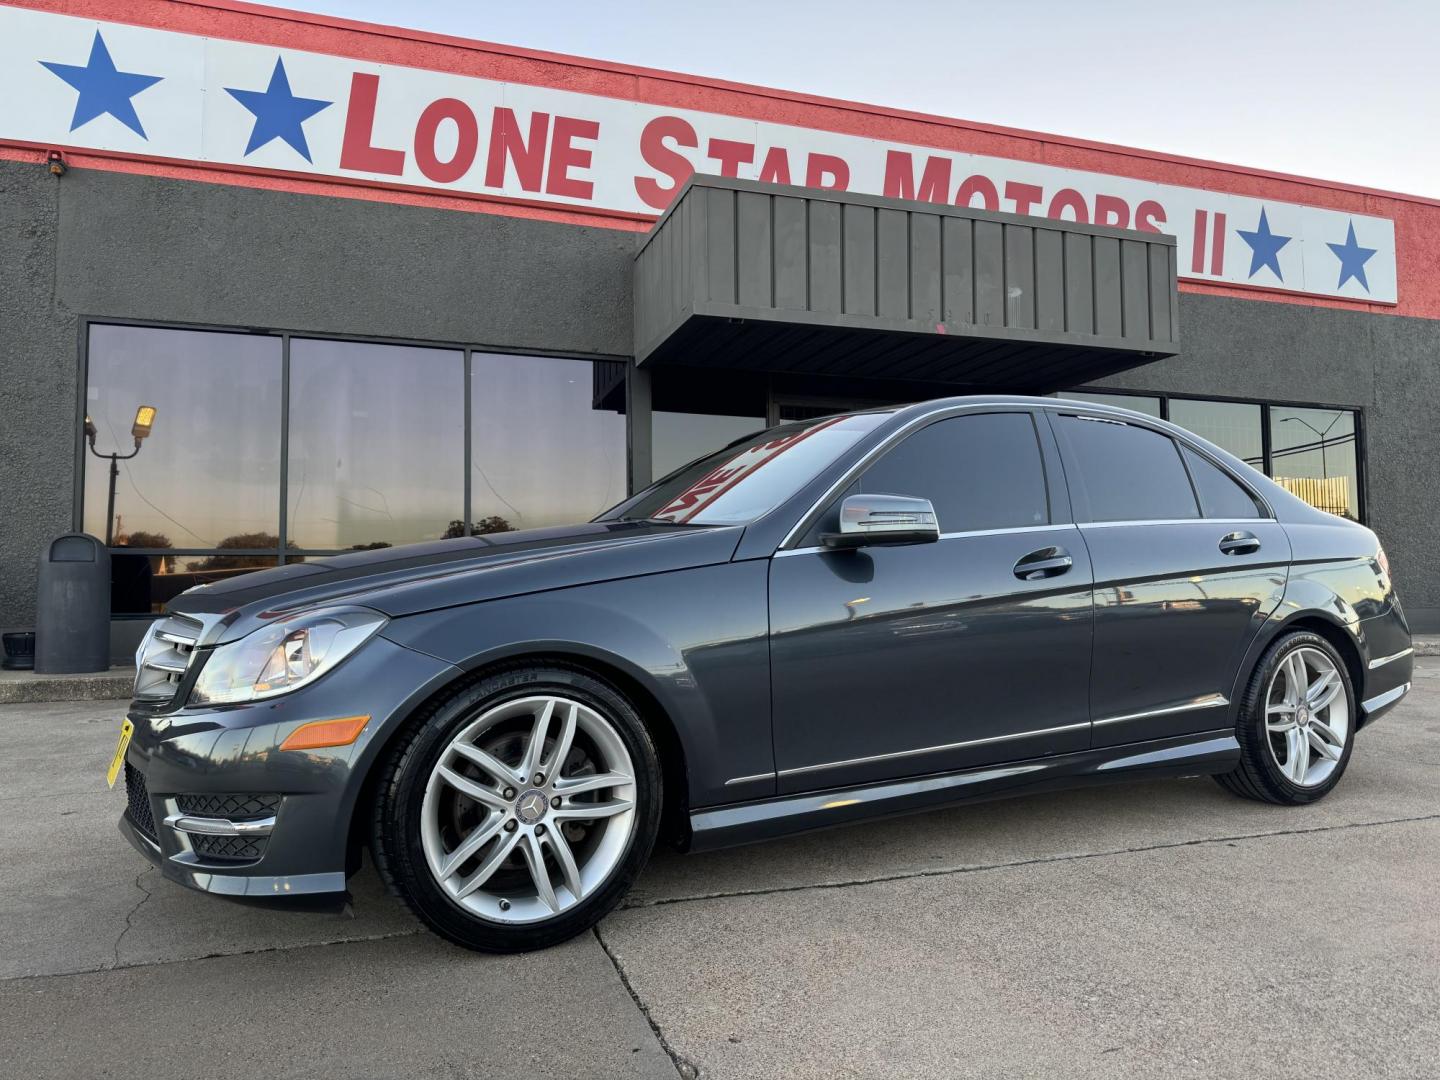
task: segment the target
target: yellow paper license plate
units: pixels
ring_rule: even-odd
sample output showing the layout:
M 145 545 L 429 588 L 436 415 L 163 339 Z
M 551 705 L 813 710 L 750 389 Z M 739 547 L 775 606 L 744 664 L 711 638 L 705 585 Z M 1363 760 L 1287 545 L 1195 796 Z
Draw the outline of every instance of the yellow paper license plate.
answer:
M 113 789 L 124 762 L 126 751 L 133 735 L 134 725 L 129 719 L 125 719 L 122 724 L 118 745 L 107 772 L 107 785 Z

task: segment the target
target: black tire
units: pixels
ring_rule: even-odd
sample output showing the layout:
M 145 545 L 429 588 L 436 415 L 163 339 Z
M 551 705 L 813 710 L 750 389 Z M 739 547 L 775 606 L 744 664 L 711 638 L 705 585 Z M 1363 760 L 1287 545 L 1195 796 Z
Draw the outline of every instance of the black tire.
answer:
M 622 900 L 647 862 L 659 829 L 662 803 L 662 776 L 656 747 L 636 707 L 620 690 L 586 671 L 557 664 L 512 667 L 490 675 L 437 702 L 412 719 L 381 768 L 373 804 L 372 848 L 377 869 L 389 887 L 436 933 L 465 948 L 494 953 L 515 953 L 550 947 L 582 933 L 596 924 Z M 440 887 L 427 864 L 421 837 L 421 808 L 427 782 L 436 763 L 458 730 L 481 713 L 509 699 L 552 692 L 580 701 L 599 712 L 625 743 L 635 770 L 635 825 L 627 849 L 602 885 L 578 903 L 542 921 L 520 924 L 494 922 L 461 906 Z
M 1328 640 L 1312 632 L 1296 631 L 1282 635 L 1269 647 L 1258 663 L 1246 687 L 1237 724 L 1237 738 L 1241 752 L 1240 762 L 1231 772 L 1214 776 L 1216 781 L 1228 791 L 1242 797 L 1280 805 L 1302 805 L 1315 802 L 1333 789 L 1345 772 L 1354 744 L 1357 715 L 1356 697 L 1346 661 Z M 1269 749 L 1266 727 L 1267 695 L 1276 672 L 1289 655 L 1299 648 L 1311 648 L 1322 652 L 1331 660 L 1339 674 L 1350 717 L 1345 744 L 1333 770 L 1324 782 L 1311 786 L 1299 786 L 1285 775 Z

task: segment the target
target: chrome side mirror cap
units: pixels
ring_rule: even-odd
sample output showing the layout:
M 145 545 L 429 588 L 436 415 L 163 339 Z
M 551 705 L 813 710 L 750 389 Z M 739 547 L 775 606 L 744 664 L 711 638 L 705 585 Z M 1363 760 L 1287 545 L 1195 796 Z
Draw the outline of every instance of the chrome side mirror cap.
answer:
M 839 514 L 839 531 L 823 533 L 820 538 L 824 546 L 838 549 L 878 545 L 892 545 L 936 542 L 939 538 L 939 528 L 933 505 L 928 499 L 888 494 L 859 494 L 846 497 L 841 504 Z

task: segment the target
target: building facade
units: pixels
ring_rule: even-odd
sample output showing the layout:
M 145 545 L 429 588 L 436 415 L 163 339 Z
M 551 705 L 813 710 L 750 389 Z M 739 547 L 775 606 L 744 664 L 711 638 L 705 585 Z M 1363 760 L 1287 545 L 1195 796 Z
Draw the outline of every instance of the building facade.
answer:
M 110 542 L 117 652 L 171 595 L 217 576 L 359 548 L 587 519 L 673 467 L 765 424 L 844 407 L 995 389 L 1097 397 L 1167 417 L 1247 459 L 1311 503 L 1371 524 L 1385 543 L 1416 629 L 1440 629 L 1440 570 L 1428 556 L 1440 438 L 1429 412 L 1440 388 L 1440 204 L 1426 199 L 697 78 L 210 0 L 0 4 L 0 99 L 28 104 L 0 115 L 0 555 L 0 628 L 33 626 L 38 553 L 52 537 L 78 528 Z M 144 440 L 131 434 L 140 407 L 155 409 Z

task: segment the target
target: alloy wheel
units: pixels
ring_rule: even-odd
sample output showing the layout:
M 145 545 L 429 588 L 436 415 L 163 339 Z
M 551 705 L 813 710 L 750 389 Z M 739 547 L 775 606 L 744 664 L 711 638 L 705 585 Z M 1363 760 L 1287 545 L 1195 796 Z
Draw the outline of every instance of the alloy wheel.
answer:
M 1333 660 L 1318 648 L 1303 646 L 1286 654 L 1273 674 L 1266 698 L 1265 723 L 1266 738 L 1273 760 L 1287 780 L 1300 787 L 1316 787 L 1331 777 L 1342 757 L 1350 734 L 1350 705 L 1341 674 Z
M 566 912 L 593 894 L 622 862 L 636 826 L 636 785 L 633 761 L 616 728 L 595 708 L 575 698 L 547 694 L 514 699 L 491 707 L 461 728 L 445 747 L 428 778 L 421 810 L 421 841 L 430 873 L 451 900 L 475 915 L 502 923 L 534 923 Z

